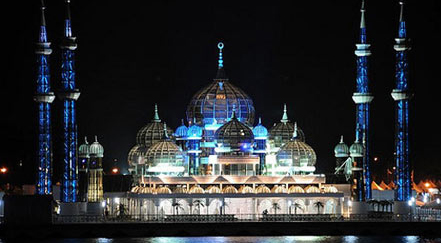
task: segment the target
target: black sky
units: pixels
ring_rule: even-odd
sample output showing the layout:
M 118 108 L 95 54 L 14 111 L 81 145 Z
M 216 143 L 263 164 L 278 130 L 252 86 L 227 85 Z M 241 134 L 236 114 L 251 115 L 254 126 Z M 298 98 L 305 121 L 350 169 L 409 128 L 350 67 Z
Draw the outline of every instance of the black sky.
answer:
M 78 105 L 79 137 L 97 135 L 105 148 L 105 165 L 107 169 L 114 165 L 113 159 L 118 159 L 118 165 L 124 167 L 128 150 L 134 145 L 136 132 L 152 118 L 154 102 L 158 103 L 161 119 L 174 128 L 178 125 L 193 94 L 212 81 L 217 69 L 217 42 L 224 42 L 224 65 L 231 82 L 241 88 L 253 98 L 257 114 L 268 128 L 281 119 L 283 103 L 287 103 L 289 119 L 298 123 L 305 133 L 307 141 L 316 151 L 318 156 L 318 172 L 331 172 L 334 167 L 333 149 L 342 133 L 350 144 L 354 138 L 355 107 L 351 97 L 355 89 L 356 68 L 354 50 L 359 35 L 360 1 L 274 1 L 263 3 L 247 1 L 206 1 L 200 2 L 178 1 L 76 1 L 72 2 L 73 34 L 78 37 L 77 62 L 77 83 L 82 93 Z M 35 65 L 34 44 L 37 39 L 40 14 L 38 0 L 28 1 L 13 1 L 3 10 L 11 14 L 3 16 L 2 39 L 8 43 L 3 46 L 7 61 L 1 83 L 1 137 L 4 141 L 0 155 L 0 165 L 6 165 L 17 172 L 19 160 L 24 161 L 20 178 L 29 183 L 34 182 L 37 117 L 36 106 L 32 99 L 35 88 Z M 410 59 L 412 88 L 415 93 L 411 112 L 412 122 L 412 147 L 416 177 L 421 178 L 430 175 L 441 177 L 439 119 L 436 115 L 439 111 L 441 22 L 441 3 L 436 0 L 414 1 L 407 3 L 405 14 L 413 47 Z M 384 172 L 385 167 L 392 165 L 394 141 L 394 105 L 390 93 L 394 85 L 394 39 L 397 35 L 399 7 L 397 1 L 367 0 L 368 41 L 371 45 L 370 72 L 371 90 L 375 97 L 372 107 L 372 154 L 380 158 L 374 170 Z M 54 51 L 51 57 L 52 85 L 55 91 L 60 85 L 60 41 L 62 34 L 64 13 L 63 0 L 46 0 L 49 37 Z M 60 164 L 61 119 L 60 100 L 55 100 L 53 122 L 56 175 Z

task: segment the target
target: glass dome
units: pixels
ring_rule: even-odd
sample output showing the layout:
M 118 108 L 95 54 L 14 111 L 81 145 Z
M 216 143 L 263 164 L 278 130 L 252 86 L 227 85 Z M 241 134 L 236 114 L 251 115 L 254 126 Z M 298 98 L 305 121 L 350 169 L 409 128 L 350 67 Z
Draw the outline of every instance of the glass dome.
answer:
M 349 148 L 351 158 L 352 157 L 363 157 L 364 152 L 364 148 L 362 144 L 357 140 Z
M 85 136 L 85 140 L 84 144 L 80 145 L 78 150 L 78 154 L 79 158 L 89 158 L 90 156 L 89 157 L 90 151 L 89 149 L 90 145 L 88 143 L 87 139 Z
M 203 131 L 202 127 L 201 127 L 195 123 L 192 124 L 194 125 L 192 125 L 188 128 L 187 135 L 188 138 L 201 138 L 203 134 Z
M 341 136 L 341 141 L 340 139 L 339 145 L 338 143 L 334 149 L 335 157 L 340 158 L 344 158 L 349 156 L 349 147 L 345 144 L 343 140 L 343 136 Z
M 148 148 L 154 144 L 155 143 L 161 141 L 161 138 L 162 140 L 164 135 L 163 128 L 163 124 L 162 124 L 160 119 L 158 113 L 157 105 L 155 103 L 155 110 L 154 117 L 151 121 L 151 122 L 146 125 L 139 130 L 136 137 L 136 141 L 138 145 L 142 145 Z M 168 134 L 173 134 L 173 130 L 169 127 L 167 127 L 167 130 Z
M 268 131 L 265 126 L 263 126 L 261 122 L 261 118 L 259 118 L 259 122 L 258 125 L 254 127 L 252 131 L 256 139 L 263 138 L 263 139 L 267 138 L 268 134 Z
M 129 152 L 128 156 L 128 160 L 129 166 L 133 167 L 134 166 L 138 164 L 144 164 L 145 162 L 145 155 L 147 151 L 147 149 L 145 146 L 141 145 L 135 145 Z
M 89 148 L 89 152 L 91 157 L 95 157 L 102 158 L 104 155 L 104 149 L 102 145 L 98 142 L 97 137 L 96 135 L 95 137 L 95 142 L 92 143 Z
M 184 153 L 181 148 L 168 138 L 166 130 L 166 126 L 164 123 L 164 130 L 163 128 L 164 137 L 161 141 L 154 144 L 148 149 L 145 156 L 146 164 L 146 171 L 148 175 L 162 175 L 179 176 L 183 176 L 185 172 L 184 161 Z
M 294 134 L 292 139 L 284 145 L 281 148 L 276 157 L 278 167 L 289 168 L 289 171 L 284 171 L 284 173 L 296 174 L 300 173 L 309 172 L 315 172 L 316 154 L 312 147 L 300 140 L 297 134 L 298 129 L 294 126 Z
M 234 110 L 231 120 L 218 129 L 215 133 L 215 140 L 218 146 L 228 148 L 232 151 L 245 151 L 243 152 L 251 151 L 254 140 L 254 136 L 252 130 L 247 126 L 243 123 L 238 120 L 235 114 Z
M 222 124 L 226 123 L 231 116 L 234 106 L 236 109 L 236 115 L 238 120 L 250 126 L 254 124 L 255 111 L 252 100 L 244 91 L 230 83 L 225 73 L 223 66 L 222 54 L 223 44 L 219 42 L 218 46 L 220 50 L 219 57 L 219 63 L 217 75 L 213 82 L 200 90 L 194 95 L 189 104 L 186 112 L 189 123 L 195 119 L 197 124 L 205 126 L 206 125 Z
M 284 104 L 284 111 L 281 121 L 280 119 L 280 123 L 274 124 L 274 126 L 269 130 L 270 138 L 274 144 L 275 147 L 280 147 L 284 145 L 286 143 L 291 140 L 293 132 L 294 132 L 294 124 L 290 122 L 288 118 L 286 104 Z M 303 142 L 305 142 L 305 137 L 303 131 L 298 127 L 297 126 L 297 131 L 298 139 Z
M 181 123 L 181 125 L 176 129 L 175 133 L 175 137 L 178 138 L 182 138 L 187 137 L 187 135 L 188 127 L 184 125 L 184 121 L 182 118 Z

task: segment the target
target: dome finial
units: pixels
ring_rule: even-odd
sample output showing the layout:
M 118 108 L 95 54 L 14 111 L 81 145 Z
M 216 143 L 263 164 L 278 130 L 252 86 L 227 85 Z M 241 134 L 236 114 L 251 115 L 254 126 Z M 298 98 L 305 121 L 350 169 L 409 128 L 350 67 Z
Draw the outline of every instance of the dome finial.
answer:
M 237 119 L 236 114 L 236 109 L 235 104 L 233 104 L 233 108 L 231 120 L 236 119 Z
M 297 139 L 298 137 L 298 133 L 297 122 L 295 122 L 294 125 L 293 139 Z
M 98 142 L 97 135 L 95 135 L 95 142 Z
M 84 137 L 85 143 L 86 144 L 88 144 L 87 136 Z
M 261 125 L 261 117 L 259 117 L 259 121 L 258 125 Z
M 181 125 L 186 125 L 184 123 L 184 119 L 181 119 Z
M 223 64 L 222 49 L 224 48 L 224 44 L 221 42 L 219 42 L 218 45 L 219 52 L 218 67 L 219 69 L 223 68 Z
M 154 113 L 154 117 L 153 121 L 156 122 L 161 122 L 160 118 L 159 117 L 157 104 L 155 103 Z
M 399 1 L 400 7 L 400 17 L 399 21 L 402 22 L 404 21 L 404 14 L 403 16 L 404 10 L 404 3 L 405 5 L 404 1 Z
M 340 143 L 344 143 L 343 136 L 342 134 L 341 136 Z
M 281 122 L 285 123 L 289 121 L 288 119 L 287 112 L 287 107 L 285 102 L 284 107 L 284 112 L 282 117 Z
M 164 135 L 164 139 L 168 139 L 169 138 L 168 135 L 167 130 L 167 126 L 165 122 L 163 123 L 164 125 L 164 129 L 163 127 Z

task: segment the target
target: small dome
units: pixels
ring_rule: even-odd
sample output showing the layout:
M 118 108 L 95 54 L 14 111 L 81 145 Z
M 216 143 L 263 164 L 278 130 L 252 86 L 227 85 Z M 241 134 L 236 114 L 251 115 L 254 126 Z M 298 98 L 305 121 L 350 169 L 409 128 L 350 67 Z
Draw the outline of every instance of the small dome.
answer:
M 272 193 L 287 193 L 287 188 L 284 186 L 275 185 L 271 190 Z
M 203 126 L 209 124 L 225 124 L 231 116 L 234 107 L 236 107 L 238 120 L 250 126 L 253 126 L 255 111 L 252 100 L 244 91 L 230 83 L 225 73 L 223 66 L 222 52 L 223 44 L 220 42 L 218 46 L 220 50 L 219 64 L 216 78 L 208 85 L 197 92 L 191 100 L 187 108 L 187 118 L 189 122 L 196 118 L 196 123 Z
M 209 186 L 208 188 L 207 186 L 206 192 L 210 194 L 217 193 L 221 193 L 221 191 L 219 187 L 215 186 Z
M 195 185 L 191 187 L 189 191 L 190 194 L 201 194 L 205 193 L 204 189 L 198 185 Z
M 175 133 L 175 137 L 178 138 L 182 138 L 187 137 L 187 134 L 188 130 L 187 125 L 186 127 L 182 118 L 181 123 L 181 125 L 176 129 Z
M 230 185 L 228 186 L 227 186 L 222 189 L 222 193 L 228 194 L 229 193 L 234 194 L 238 193 L 238 191 L 234 186 Z
M 338 143 L 334 149 L 335 157 L 340 158 L 344 158 L 349 156 L 349 150 L 348 146 L 344 143 L 343 138 L 343 136 L 341 136 L 341 139 L 339 145 Z
M 351 158 L 352 157 L 363 157 L 364 152 L 364 148 L 362 144 L 357 140 L 349 148 Z
M 255 139 L 266 139 L 268 135 L 268 131 L 265 126 L 263 126 L 261 122 L 261 118 L 259 116 L 259 121 L 258 125 L 254 127 L 252 131 L 254 135 Z
M 163 124 L 162 124 L 160 119 L 159 118 L 157 106 L 155 103 L 155 110 L 154 117 L 151 121 L 151 122 L 147 124 L 140 129 L 137 134 L 136 139 L 137 144 L 142 145 L 148 148 L 154 144 L 162 139 L 164 134 L 163 129 Z M 168 134 L 173 134 L 173 130 L 169 127 L 167 127 L 167 130 Z
M 271 191 L 268 187 L 264 185 L 261 185 L 257 187 L 256 186 L 255 191 L 257 193 L 271 193 Z
M 241 122 L 237 119 L 234 110 L 231 120 L 219 128 L 215 133 L 215 140 L 217 144 L 221 144 L 222 147 L 229 147 L 233 151 L 250 151 L 252 145 L 254 141 L 254 136 L 252 130 L 247 126 Z
M 309 167 L 313 168 L 316 163 L 316 154 L 312 147 L 300 140 L 297 134 L 297 130 L 296 125 L 294 129 L 294 134 L 292 139 L 284 145 L 282 147 L 277 154 L 277 160 L 278 166 L 283 166 L 304 167 Z
M 284 108 L 284 113 L 279 123 L 277 123 L 269 130 L 270 138 L 274 143 L 275 148 L 276 147 L 280 147 L 291 139 L 294 131 L 294 124 L 289 121 L 288 119 L 286 105 L 285 103 Z M 305 136 L 302 130 L 298 127 L 297 130 L 298 136 L 300 141 L 305 142 Z
M 319 193 L 321 192 L 319 188 L 315 186 L 309 186 L 305 188 L 306 193 Z
M 91 157 L 95 157 L 102 158 L 104 155 L 104 149 L 102 145 L 97 141 L 97 136 L 95 136 L 95 142 L 92 143 L 89 148 L 90 155 Z
M 147 151 L 147 148 L 144 146 L 140 145 L 136 145 L 130 149 L 128 156 L 128 162 L 129 166 L 134 166 L 138 164 L 145 164 L 145 155 Z
M 194 121 L 193 124 L 188 128 L 187 135 L 188 138 L 201 138 L 203 134 L 203 130 L 201 126 L 197 125 Z
M 172 192 L 170 189 L 170 188 L 162 186 L 160 186 L 156 191 L 157 194 L 171 194 Z
M 186 187 L 181 186 L 177 186 L 175 190 L 174 189 L 173 193 L 182 194 L 188 193 L 187 192 L 187 191 Z
M 238 192 L 243 194 L 246 193 L 254 193 L 254 191 L 252 187 L 248 186 L 243 186 L 243 185 L 239 188 Z
M 336 187 L 332 186 L 327 186 L 329 187 L 325 187 L 324 190 L 325 193 L 337 193 L 338 191 L 338 189 Z
M 305 193 L 304 189 L 302 187 L 298 186 L 291 186 L 290 188 L 289 186 L 288 193 Z
M 181 175 L 185 172 L 184 163 L 184 154 L 180 147 L 173 142 L 168 137 L 166 130 L 166 124 L 164 124 L 164 131 L 163 129 L 164 136 L 163 140 L 152 145 L 147 151 L 145 156 L 147 167 L 147 173 L 153 175 L 172 175 L 177 176 Z
M 89 158 L 90 152 L 90 145 L 88 144 L 87 137 L 85 137 L 85 143 L 79 146 L 78 150 L 78 154 L 79 158 Z

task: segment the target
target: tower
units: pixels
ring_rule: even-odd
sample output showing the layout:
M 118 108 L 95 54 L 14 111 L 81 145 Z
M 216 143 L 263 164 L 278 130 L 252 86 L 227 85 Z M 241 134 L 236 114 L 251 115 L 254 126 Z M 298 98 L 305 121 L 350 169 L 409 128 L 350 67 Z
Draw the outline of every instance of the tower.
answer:
M 365 197 L 363 200 L 371 198 L 371 186 L 370 163 L 370 138 L 369 134 L 370 120 L 370 104 L 374 98 L 370 92 L 369 88 L 368 71 L 368 58 L 371 54 L 370 49 L 370 44 L 367 44 L 367 40 L 365 20 L 365 1 L 363 0 L 361 8 L 360 37 L 359 42 L 356 46 L 355 54 L 357 58 L 357 67 L 356 90 L 353 95 L 352 98 L 356 105 L 356 140 L 363 142 L 364 151 L 360 167 L 363 169 L 363 175 L 365 187 Z
M 395 158 L 396 166 L 395 183 L 396 187 L 395 192 L 395 201 L 406 201 L 410 199 L 411 195 L 410 155 L 409 146 L 409 100 L 411 96 L 408 85 L 408 69 L 407 54 L 410 49 L 407 37 L 405 20 L 403 14 L 404 6 L 404 2 L 400 0 L 400 14 L 398 34 L 398 38 L 395 38 L 395 43 L 394 48 L 396 52 L 395 79 L 395 88 L 391 94 L 395 102 Z
M 72 34 L 70 8 L 70 0 L 66 0 L 66 17 L 65 21 L 63 42 L 61 46 L 62 58 L 61 75 L 62 87 L 59 95 L 63 102 L 63 118 L 64 140 L 64 149 L 63 172 L 61 195 L 62 202 L 76 202 L 78 194 L 78 180 L 77 167 L 78 163 L 77 158 L 77 134 L 76 111 L 76 101 L 80 95 L 80 91 L 76 88 L 75 77 L 75 63 L 74 61 L 75 51 L 77 47 L 76 38 Z
M 50 79 L 49 57 L 52 52 L 47 36 L 45 16 L 45 8 L 44 3 L 42 0 L 41 11 L 41 22 L 39 34 L 39 39 L 37 43 L 35 52 L 37 56 L 37 89 L 33 100 L 38 103 L 39 114 L 38 119 L 39 138 L 38 143 L 38 167 L 37 190 L 37 194 L 43 195 L 52 193 L 52 146 L 51 123 L 51 104 L 55 98 L 54 92 L 51 92 Z
M 88 173 L 87 200 L 89 202 L 99 202 L 103 201 L 103 168 L 102 162 L 104 154 L 104 149 L 102 145 L 98 141 L 95 135 L 95 142 L 90 145 L 90 157 L 88 169 Z
M 346 171 L 345 170 L 343 167 L 345 166 L 345 162 L 346 162 L 349 156 L 349 150 L 348 146 L 344 143 L 343 136 L 341 136 L 340 143 L 335 146 L 334 151 L 336 159 L 336 165 L 335 174 L 345 174 Z
M 88 181 L 88 172 L 90 156 L 90 146 L 87 140 L 86 136 L 85 139 L 84 144 L 80 145 L 78 151 L 79 165 L 78 172 L 79 180 L 78 201 L 83 202 L 87 201 Z

